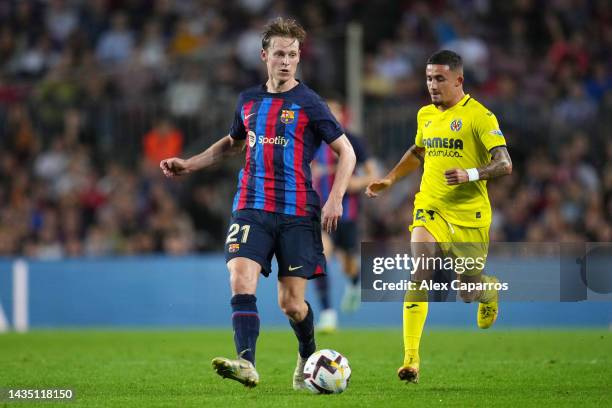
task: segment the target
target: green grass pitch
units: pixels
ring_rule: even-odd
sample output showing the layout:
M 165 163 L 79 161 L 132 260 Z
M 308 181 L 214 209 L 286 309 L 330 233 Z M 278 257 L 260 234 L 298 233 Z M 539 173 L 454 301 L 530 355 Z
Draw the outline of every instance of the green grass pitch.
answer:
M 31 403 L 0 402 L 1 407 L 35 406 L 124 407 L 250 407 L 374 406 L 423 407 L 436 406 L 511 407 L 544 406 L 557 407 L 612 406 L 612 334 L 604 330 L 489 330 L 430 330 L 426 329 L 422 342 L 421 384 L 402 384 L 394 375 L 402 357 L 401 331 L 397 329 L 344 330 L 332 335 L 317 335 L 318 347 L 336 349 L 347 356 L 354 372 L 349 388 L 342 395 L 315 395 L 291 390 L 291 379 L 296 357 L 296 340 L 288 330 L 262 330 L 258 343 L 257 360 L 261 381 L 256 389 L 247 389 L 238 383 L 218 377 L 211 369 L 210 360 L 217 355 L 233 356 L 232 333 L 228 330 L 182 331 L 37 331 L 26 334 L 0 334 L 0 388 L 72 388 L 75 393 L 75 401 L 55 404 L 49 402 Z

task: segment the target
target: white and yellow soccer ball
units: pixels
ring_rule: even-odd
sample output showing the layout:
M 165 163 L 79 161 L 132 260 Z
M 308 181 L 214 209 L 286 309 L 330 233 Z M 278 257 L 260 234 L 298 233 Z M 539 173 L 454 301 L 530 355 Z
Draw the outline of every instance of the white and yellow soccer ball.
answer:
M 312 354 L 308 359 L 304 368 L 304 377 L 307 388 L 312 392 L 318 394 L 336 394 L 344 392 L 348 386 L 351 375 L 351 370 L 348 360 L 342 355 L 336 351 L 328 349 L 323 349 Z

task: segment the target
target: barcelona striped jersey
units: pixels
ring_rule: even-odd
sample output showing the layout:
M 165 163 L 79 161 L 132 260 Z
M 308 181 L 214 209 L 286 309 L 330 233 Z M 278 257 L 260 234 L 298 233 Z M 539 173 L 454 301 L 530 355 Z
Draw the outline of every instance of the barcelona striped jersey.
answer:
M 289 91 L 278 93 L 269 93 L 264 85 L 251 88 L 240 94 L 233 123 L 229 133 L 231 137 L 238 140 L 246 140 L 246 153 L 245 164 L 238 177 L 238 184 L 232 211 L 248 208 L 299 216 L 319 214 L 321 205 L 317 194 L 313 188 L 310 164 L 316 151 L 323 141 L 330 144 L 345 132 L 333 116 L 325 103 L 316 93 L 301 82 Z
M 315 156 L 314 163 L 316 164 L 317 170 L 313 180 L 315 189 L 324 203 L 328 198 L 335 179 L 336 167 L 338 159 L 336 154 L 328 145 L 322 145 L 317 151 Z M 358 219 L 361 192 L 347 193 L 343 196 L 343 213 L 341 219 L 343 221 L 355 221 Z M 359 170 L 359 166 L 368 160 L 368 154 L 363 144 L 360 139 L 349 133 L 345 133 L 354 150 L 356 157 L 355 173 Z

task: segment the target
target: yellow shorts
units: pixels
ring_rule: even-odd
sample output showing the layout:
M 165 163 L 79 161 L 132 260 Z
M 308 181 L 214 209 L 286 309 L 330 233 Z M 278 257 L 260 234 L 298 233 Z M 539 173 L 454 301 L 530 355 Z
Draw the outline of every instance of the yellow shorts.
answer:
M 414 209 L 413 222 L 409 229 L 412 232 L 415 227 L 424 227 L 434 238 L 440 247 L 444 256 L 454 257 L 456 262 L 461 258 L 464 259 L 460 261 L 467 267 L 455 268 L 457 273 L 464 273 L 469 276 L 481 273 L 485 263 L 488 251 L 489 237 L 489 226 L 477 228 L 461 226 L 447 222 L 441 215 L 433 210 L 421 209 Z M 470 262 L 470 257 L 474 262 Z

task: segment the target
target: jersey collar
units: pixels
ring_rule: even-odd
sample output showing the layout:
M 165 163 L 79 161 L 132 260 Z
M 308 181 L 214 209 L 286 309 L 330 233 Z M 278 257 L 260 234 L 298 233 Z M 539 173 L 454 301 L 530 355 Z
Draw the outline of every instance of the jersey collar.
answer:
M 464 106 L 467 101 L 471 98 L 470 94 L 465 94 L 463 98 L 456 104 L 450 108 L 446 110 L 447 112 L 455 109 L 459 106 Z
M 268 92 L 267 88 L 266 83 L 261 84 L 261 89 L 264 93 L 269 95 L 276 96 L 287 95 L 296 91 L 300 89 L 303 85 L 303 84 L 300 80 L 296 78 L 297 83 L 295 86 L 288 90 L 283 92 L 275 93 Z
M 450 108 L 443 111 L 438 110 L 436 107 L 435 111 L 439 114 L 443 115 L 449 112 L 452 112 L 458 108 L 456 107 L 464 106 L 471 97 L 470 94 L 465 94 L 463 98 L 457 103 Z

